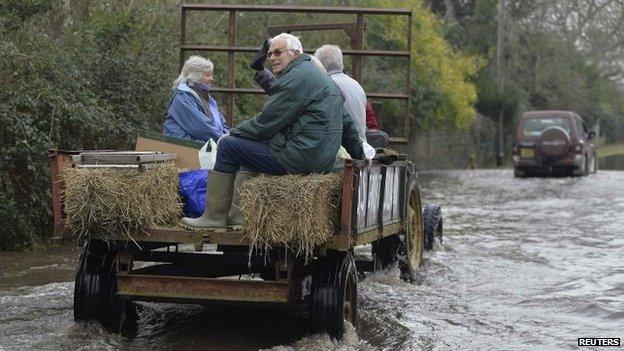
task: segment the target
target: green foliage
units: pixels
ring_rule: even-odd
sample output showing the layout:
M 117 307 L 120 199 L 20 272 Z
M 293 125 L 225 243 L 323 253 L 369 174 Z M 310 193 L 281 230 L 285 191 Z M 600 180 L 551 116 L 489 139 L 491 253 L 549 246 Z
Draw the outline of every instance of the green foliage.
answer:
M 519 114 L 527 110 L 546 109 L 574 110 L 583 116 L 590 125 L 602 124 L 601 130 L 608 140 L 621 140 L 624 127 L 623 92 L 613 81 L 613 66 L 608 63 L 613 54 L 604 50 L 617 51 L 620 42 L 617 29 L 621 21 L 609 22 L 609 18 L 620 18 L 617 14 L 620 9 L 601 5 L 595 2 L 582 2 L 558 1 L 546 2 L 519 0 L 507 0 L 503 30 L 503 51 L 505 55 L 503 65 L 505 93 L 500 97 L 494 72 L 496 68 L 497 12 L 498 0 L 463 1 L 457 0 L 431 0 L 432 10 L 445 18 L 450 16 L 446 5 L 452 4 L 455 18 L 446 23 L 446 36 L 453 45 L 465 52 L 477 54 L 489 62 L 477 76 L 475 82 L 478 88 L 479 101 L 476 105 L 479 112 L 495 120 L 503 107 L 507 139 L 512 139 L 514 123 Z M 607 45 L 594 37 L 603 32 L 612 33 L 604 37 L 614 45 Z M 577 30 L 576 25 L 589 25 L 593 30 Z M 600 19 L 609 13 L 604 23 Z M 584 21 L 575 21 L 580 16 Z M 596 53 L 603 46 L 602 52 Z
M 38 14 L 47 12 L 52 9 L 52 2 L 45 0 L 30 0 L 26 1 L 22 0 L 5 0 L 0 3 L 0 23 L 0 28 L 12 32 L 18 30 L 23 22 Z
M 71 149 L 126 149 L 132 145 L 133 139 L 139 129 L 160 129 L 166 99 L 176 67 L 175 49 L 168 44 L 175 40 L 169 28 L 164 25 L 145 25 L 137 14 L 141 9 L 137 8 L 124 12 L 99 6 L 93 21 L 87 19 L 74 25 L 72 34 L 66 44 L 59 38 L 51 37 L 45 28 L 51 9 L 50 2 L 31 1 L 27 2 L 4 3 L 12 9 L 2 13 L 0 23 L 13 30 L 2 31 L 0 38 L 0 125 L 0 204 L 0 225 L 3 229 L 0 240 L 0 250 L 29 247 L 47 237 L 51 234 L 50 185 L 49 162 L 46 151 L 50 148 Z
M 474 104 L 477 96 L 475 87 L 470 81 L 471 77 L 476 73 L 480 63 L 477 57 L 463 54 L 453 49 L 444 38 L 441 24 L 438 18 L 427 9 L 421 6 L 419 2 L 403 0 L 386 0 L 373 2 L 370 6 L 405 8 L 413 8 L 412 61 L 412 117 L 420 129 L 435 126 L 465 127 L 475 116 Z M 382 23 L 371 24 L 375 33 L 375 26 L 384 28 L 384 40 L 400 43 L 405 40 L 405 27 L 400 23 L 386 20 Z
M 511 81 L 524 91 L 528 100 L 529 108 L 538 110 L 547 109 L 572 110 L 580 114 L 590 126 L 596 124 L 608 115 L 615 115 L 621 112 L 621 105 L 622 93 L 615 85 L 602 77 L 597 66 L 589 62 L 573 43 L 562 42 L 559 37 L 551 33 L 537 32 L 527 32 L 510 40 L 509 47 L 508 72 Z

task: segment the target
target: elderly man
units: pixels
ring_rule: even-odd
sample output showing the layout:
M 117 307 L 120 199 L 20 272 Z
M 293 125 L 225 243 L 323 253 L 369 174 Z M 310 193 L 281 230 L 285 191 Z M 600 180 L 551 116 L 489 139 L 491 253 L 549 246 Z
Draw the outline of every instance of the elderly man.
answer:
M 231 203 L 238 201 L 235 183 L 239 184 L 253 172 L 259 172 L 277 175 L 323 173 L 331 172 L 336 154 L 341 143 L 354 158 L 364 159 L 364 155 L 354 122 L 343 106 L 339 90 L 327 75 L 323 73 L 310 62 L 310 56 L 304 53 L 299 39 L 293 35 L 282 33 L 271 40 L 267 55 L 277 79 L 272 86 L 272 93 L 264 105 L 261 113 L 232 129 L 229 134 L 219 140 L 215 169 L 209 172 L 206 206 L 204 214 L 197 219 L 183 218 L 181 225 L 195 229 L 212 229 L 242 224 L 242 216 L 237 205 Z
M 385 147 L 388 143 L 388 137 L 386 133 L 378 130 L 367 130 L 367 100 L 365 92 L 359 83 L 344 73 L 343 57 L 341 49 L 337 46 L 328 44 L 322 46 L 316 50 L 314 56 L 318 58 L 341 91 L 344 97 L 344 103 L 345 107 L 349 113 L 354 119 L 358 130 L 358 136 L 363 143 L 367 142 L 374 147 Z
M 344 73 L 343 56 L 339 47 L 334 45 L 323 45 L 315 51 L 314 56 L 317 57 L 326 69 L 328 74 L 336 83 L 343 93 L 345 98 L 344 105 L 348 112 L 354 118 L 358 131 L 358 136 L 362 142 L 366 142 L 366 95 L 363 89 L 359 83 Z

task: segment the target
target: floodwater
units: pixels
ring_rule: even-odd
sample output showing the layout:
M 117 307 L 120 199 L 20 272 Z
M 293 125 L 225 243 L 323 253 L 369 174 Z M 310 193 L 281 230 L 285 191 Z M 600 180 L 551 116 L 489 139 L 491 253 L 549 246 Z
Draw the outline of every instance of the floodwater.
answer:
M 310 335 L 305 328 L 304 316 L 296 312 L 234 309 L 216 309 L 192 305 L 139 304 L 139 334 L 133 339 L 108 334 L 96 324 L 79 326 L 72 321 L 73 268 L 79 252 L 71 247 L 54 248 L 45 253 L 0 253 L 0 350 L 90 350 L 94 349 L 151 350 L 443 350 L 548 350 L 583 349 L 576 346 L 578 337 L 624 337 L 624 171 L 600 171 L 587 177 L 514 179 L 510 170 L 423 172 L 420 176 L 424 202 L 442 205 L 444 220 L 444 242 L 427 254 L 416 285 L 400 281 L 397 270 L 372 274 L 359 283 L 361 324 L 357 330 L 349 328 L 343 341 L 334 343 L 325 335 Z

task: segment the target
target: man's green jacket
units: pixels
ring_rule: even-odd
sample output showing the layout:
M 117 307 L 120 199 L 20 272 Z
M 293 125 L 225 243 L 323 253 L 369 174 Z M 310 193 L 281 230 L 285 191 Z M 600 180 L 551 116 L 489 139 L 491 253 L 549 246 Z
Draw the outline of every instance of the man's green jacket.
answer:
M 364 159 L 364 154 L 354 121 L 344 108 L 339 90 L 330 77 L 322 72 L 311 62 L 309 54 L 303 54 L 288 65 L 274 83 L 271 93 L 260 114 L 242 123 L 230 131 L 230 135 L 267 142 L 271 153 L 285 170 L 293 174 L 327 173 L 332 171 L 337 152 L 341 143 L 353 158 Z

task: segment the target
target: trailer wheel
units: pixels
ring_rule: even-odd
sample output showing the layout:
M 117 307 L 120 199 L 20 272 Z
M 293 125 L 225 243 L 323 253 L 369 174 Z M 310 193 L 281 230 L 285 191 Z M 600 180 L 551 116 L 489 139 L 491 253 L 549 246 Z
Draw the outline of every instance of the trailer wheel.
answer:
M 443 223 L 441 209 L 439 205 L 430 204 L 425 206 L 423 213 L 424 227 L 424 240 L 425 238 L 424 247 L 425 250 L 432 250 L 436 236 L 439 240 L 441 244 L 442 238 Z
M 86 273 L 83 267 L 85 265 L 86 255 L 84 251 L 80 256 L 78 263 L 76 272 L 75 281 L 73 301 L 74 311 L 73 309 L 74 317 L 75 322 L 81 322 L 89 320 L 91 317 L 87 308 L 86 303 L 87 302 L 86 295 L 87 283 L 86 285 L 85 275 Z
M 407 195 L 406 218 L 406 231 L 400 236 L 404 237 L 399 253 L 399 268 L 401 272 L 401 278 L 406 281 L 415 282 L 415 271 L 421 266 L 423 252 L 424 242 L 421 199 L 420 190 L 415 180 L 410 181 Z
M 354 258 L 349 254 L 341 254 L 337 257 L 325 258 L 318 262 L 313 278 L 313 296 L 311 304 L 311 318 L 313 329 L 318 332 L 327 332 L 331 337 L 341 341 L 344 333 L 344 320 L 348 321 L 357 328 L 359 318 L 357 304 L 357 272 Z
M 398 261 L 399 257 L 399 250 L 401 249 L 402 241 L 400 237 L 395 234 L 383 238 L 372 242 L 372 251 L 374 258 L 375 270 L 380 269 L 386 269 L 394 264 Z
M 132 301 L 117 295 L 116 263 L 117 251 L 106 243 L 99 240 L 90 240 L 85 247 L 79 261 L 76 277 L 74 292 L 74 321 L 79 322 L 86 322 L 90 320 L 97 320 L 109 332 L 132 336 L 136 331 L 136 311 Z
M 89 240 L 84 247 L 79 260 L 76 272 L 74 291 L 74 320 L 77 322 L 85 322 L 96 318 L 99 312 L 99 300 L 96 292 L 100 291 L 102 259 L 106 253 L 106 249 L 99 240 Z

